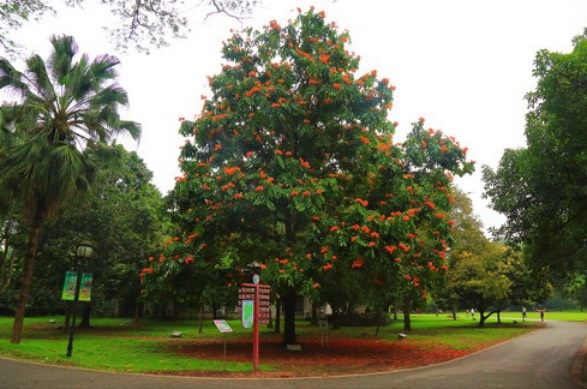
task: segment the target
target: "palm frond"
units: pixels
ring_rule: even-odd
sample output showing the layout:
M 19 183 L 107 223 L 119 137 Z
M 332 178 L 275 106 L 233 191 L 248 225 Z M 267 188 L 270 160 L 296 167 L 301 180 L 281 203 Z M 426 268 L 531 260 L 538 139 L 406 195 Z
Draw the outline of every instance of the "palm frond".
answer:
M 54 49 L 48 60 L 52 75 L 57 82 L 63 86 L 66 82 L 64 79 L 70 74 L 74 57 L 78 51 L 78 47 L 73 37 L 71 36 L 53 36 L 50 40 Z
M 37 95 L 46 101 L 54 101 L 56 97 L 56 92 L 44 61 L 39 55 L 33 55 L 26 61 L 27 65 L 27 75 L 28 91 L 27 98 L 29 94 Z
M 9 88 L 13 92 L 24 98 L 24 97 L 28 92 L 28 85 L 22 80 L 23 74 L 17 70 L 4 58 L 0 58 L 0 89 Z

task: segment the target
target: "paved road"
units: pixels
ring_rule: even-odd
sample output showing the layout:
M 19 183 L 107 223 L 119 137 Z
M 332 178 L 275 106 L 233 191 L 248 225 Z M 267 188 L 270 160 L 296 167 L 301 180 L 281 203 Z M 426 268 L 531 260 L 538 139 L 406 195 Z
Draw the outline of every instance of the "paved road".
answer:
M 530 333 L 506 343 L 462 359 L 435 366 L 399 372 L 355 376 L 323 378 L 251 379 L 220 379 L 186 378 L 107 373 L 32 364 L 0 359 L 0 388 L 101 389 L 131 389 L 236 388 L 240 389 L 329 388 L 349 388 L 374 389 L 378 388 L 475 389 L 487 388 L 530 389 L 570 389 L 587 388 L 583 379 L 587 365 L 587 325 L 583 323 L 549 322 L 547 328 Z

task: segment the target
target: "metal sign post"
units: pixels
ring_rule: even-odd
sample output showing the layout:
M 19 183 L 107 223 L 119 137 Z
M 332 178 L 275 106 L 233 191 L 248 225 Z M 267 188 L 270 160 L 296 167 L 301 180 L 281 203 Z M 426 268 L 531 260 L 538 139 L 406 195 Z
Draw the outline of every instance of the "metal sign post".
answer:
M 269 285 L 259 284 L 260 280 L 259 276 L 255 274 L 253 277 L 253 284 L 245 283 L 241 284 L 242 288 L 239 288 L 239 305 L 241 308 L 243 315 L 243 325 L 247 329 L 244 319 L 246 314 L 247 306 L 252 296 L 253 306 L 253 370 L 257 370 L 259 365 L 259 324 L 268 324 L 270 312 L 269 309 L 270 289 Z

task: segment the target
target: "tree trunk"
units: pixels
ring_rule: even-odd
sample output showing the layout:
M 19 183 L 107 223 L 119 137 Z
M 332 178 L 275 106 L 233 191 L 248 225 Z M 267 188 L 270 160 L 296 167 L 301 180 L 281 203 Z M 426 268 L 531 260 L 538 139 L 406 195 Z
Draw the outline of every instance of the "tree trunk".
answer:
M 18 299 L 17 308 L 14 321 L 11 339 L 11 343 L 19 344 L 20 343 L 24 322 L 24 318 L 29 295 L 32 284 L 34 266 L 42 225 L 44 218 L 44 213 L 38 205 L 33 218 L 28 242 L 26 254 L 25 258 L 22 283 Z
M 332 313 L 329 320 L 329 324 L 330 328 L 334 330 L 338 330 L 339 328 L 339 320 L 341 308 L 337 307 L 336 308 L 332 307 Z
M 282 300 L 284 311 L 284 325 L 283 340 L 282 344 L 285 346 L 290 345 L 296 345 L 297 343 L 295 325 L 296 301 L 296 296 L 294 292 L 291 291 L 282 296 Z
M 172 302 L 172 319 L 175 323 L 179 317 L 180 313 L 180 305 L 178 300 L 174 298 Z
M 80 323 L 78 327 L 81 328 L 91 328 L 90 321 L 91 310 L 91 306 L 90 303 L 84 303 L 83 306 L 82 317 Z
M 319 307 L 317 303 L 312 303 L 312 309 L 310 325 L 318 325 Z
M 485 314 L 485 310 L 482 310 L 478 309 L 479 318 L 479 322 L 478 327 L 484 327 L 484 324 L 487 319 L 494 313 L 492 312 L 491 312 L 486 315 Z
M 134 316 L 134 320 L 133 318 L 134 323 L 138 323 L 140 319 L 141 315 L 141 308 L 142 304 L 138 301 L 136 301 L 135 303 Z
M 411 331 L 412 327 L 411 326 L 411 321 L 410 314 L 412 302 L 410 298 L 406 297 L 404 301 L 404 326 L 403 330 L 406 331 Z
M 213 316 L 213 320 L 217 320 L 218 319 L 218 315 L 217 313 L 218 307 L 216 302 L 213 302 L 212 305 Z
M 204 307 L 204 300 L 203 293 L 200 297 L 199 302 L 199 320 L 198 333 L 202 333 L 203 331 L 203 327 Z
M 277 299 L 276 300 L 276 307 L 275 312 L 276 310 L 275 317 L 275 322 L 274 333 L 280 333 L 281 329 L 280 330 L 281 324 L 281 299 L 279 298 Z
M 380 317 L 381 311 L 379 305 L 377 305 L 376 310 L 376 330 L 375 335 L 376 337 L 379 335 L 380 325 Z
M 453 320 L 457 320 L 457 307 L 455 302 L 454 301 L 451 305 L 451 308 Z

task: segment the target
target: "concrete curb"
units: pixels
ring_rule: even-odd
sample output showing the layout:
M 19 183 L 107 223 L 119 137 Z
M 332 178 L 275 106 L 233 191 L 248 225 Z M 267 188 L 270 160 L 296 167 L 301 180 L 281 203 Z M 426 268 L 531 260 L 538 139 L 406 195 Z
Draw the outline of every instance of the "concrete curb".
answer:
M 583 388 L 587 388 L 587 336 L 586 336 L 581 347 L 577 352 L 573 361 L 571 369 L 571 375 L 573 379 L 577 384 Z

